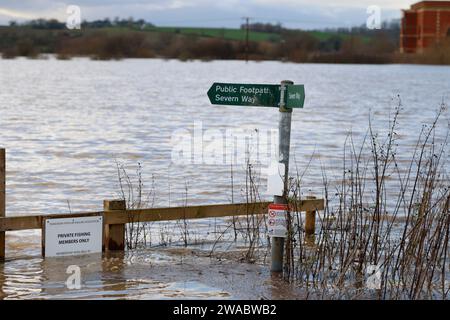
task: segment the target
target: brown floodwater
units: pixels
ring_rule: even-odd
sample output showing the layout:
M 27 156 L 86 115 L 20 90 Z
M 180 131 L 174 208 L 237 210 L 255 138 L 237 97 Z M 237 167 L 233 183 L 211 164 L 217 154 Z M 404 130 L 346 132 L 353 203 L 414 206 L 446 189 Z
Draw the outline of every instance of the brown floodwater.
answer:
M 233 259 L 227 259 L 219 256 L 207 257 L 208 251 L 173 246 L 172 248 L 151 248 L 122 253 L 99 254 L 79 257 L 49 258 L 44 259 L 39 256 L 40 245 L 36 234 L 15 232 L 8 235 L 8 256 L 15 256 L 0 266 L 0 299 L 257 299 L 299 299 L 305 296 L 300 289 L 286 283 L 278 277 L 271 276 L 267 265 L 240 263 Z M 66 283 L 70 275 L 66 270 L 73 265 L 80 267 L 81 289 L 70 289 Z
M 306 85 L 306 107 L 293 113 L 291 148 L 293 172 L 309 168 L 302 180 L 304 193 L 323 196 L 322 169 L 328 170 L 329 178 L 338 181 L 341 176 L 343 145 L 351 132 L 356 142 L 362 140 L 367 131 L 369 112 L 373 115 L 374 128 L 384 133 L 388 127 L 387 120 L 398 103 L 397 96 L 401 95 L 403 108 L 399 121 L 398 140 L 403 149 L 399 150 L 399 163 L 407 164 L 422 125 L 432 121 L 440 104 L 450 96 L 450 67 L 399 65 L 370 66 L 366 65 L 298 64 L 274 62 L 244 63 L 240 61 L 184 62 L 153 59 L 128 59 L 121 61 L 91 61 L 85 58 L 62 62 L 52 58 L 48 60 L 0 60 L 0 146 L 7 149 L 7 216 L 90 211 L 101 211 L 103 200 L 116 198 L 119 194 L 116 160 L 128 169 L 134 180 L 137 162 L 143 166 L 142 176 L 147 193 L 155 184 L 152 205 L 158 207 L 197 204 L 224 203 L 245 201 L 245 162 L 234 162 L 234 191 L 230 186 L 230 161 L 209 163 L 203 160 L 183 163 L 173 161 L 173 135 L 181 129 L 193 135 L 192 146 L 200 144 L 194 135 L 195 128 L 201 127 L 203 131 L 216 130 L 225 138 L 228 129 L 255 133 L 277 129 L 278 111 L 274 108 L 247 108 L 212 106 L 205 94 L 213 82 L 275 83 L 288 79 Z M 7 232 L 7 262 L 0 265 L 0 298 L 7 299 L 131 299 L 203 298 L 208 299 L 272 299 L 301 298 L 305 295 L 298 289 L 270 276 L 266 265 L 238 263 L 232 259 L 208 258 L 208 246 L 195 253 L 189 250 L 199 250 L 197 244 L 211 245 L 225 226 L 211 221 L 189 223 L 189 234 L 193 247 L 181 249 L 180 226 L 172 224 L 159 224 L 149 248 L 119 255 L 45 260 L 40 257 L 40 235 L 37 231 Z M 80 291 L 66 288 L 67 269 L 71 265 L 80 266 L 82 285 Z M 449 116 L 446 111 L 436 135 L 437 144 L 445 137 Z M 227 238 L 214 248 L 225 252 L 242 250 Z M 399 190 L 394 181 L 388 181 L 388 191 Z M 259 160 L 260 168 L 268 167 L 267 156 Z M 261 173 L 262 194 L 266 181 L 265 175 Z M 231 150 L 241 155 L 247 150 Z M 262 198 L 271 199 L 272 195 L 264 194 Z

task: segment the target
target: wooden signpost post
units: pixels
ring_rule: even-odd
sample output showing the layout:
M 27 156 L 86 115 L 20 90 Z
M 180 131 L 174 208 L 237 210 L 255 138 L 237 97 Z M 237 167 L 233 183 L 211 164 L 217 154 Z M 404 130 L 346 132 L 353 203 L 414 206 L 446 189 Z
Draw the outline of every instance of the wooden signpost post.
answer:
M 291 125 L 291 121 L 293 108 L 303 108 L 305 99 L 305 91 L 303 85 L 296 85 L 291 81 L 282 81 L 280 85 L 240 84 L 214 83 L 208 92 L 208 96 L 212 104 L 221 105 L 278 107 L 280 112 L 279 123 L 279 163 L 284 165 L 284 174 L 283 179 L 284 185 L 282 195 L 274 195 L 274 202 L 279 208 L 283 207 L 287 212 L 288 196 L 288 176 L 290 147 Z M 272 272 L 282 272 L 283 261 L 284 238 L 276 233 L 272 238 L 272 249 L 271 256 L 272 260 L 271 269 Z
M 6 176 L 6 164 L 5 149 L 0 149 L 0 218 L 5 217 L 6 213 L 6 190 L 5 186 Z M 0 231 L 0 262 L 5 260 L 5 233 L 4 231 Z

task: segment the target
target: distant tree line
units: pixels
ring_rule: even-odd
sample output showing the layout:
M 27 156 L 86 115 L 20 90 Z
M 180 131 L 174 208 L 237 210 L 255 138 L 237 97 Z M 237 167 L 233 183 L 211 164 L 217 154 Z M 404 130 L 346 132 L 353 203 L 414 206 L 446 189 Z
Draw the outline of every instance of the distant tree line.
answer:
M 135 20 L 131 17 L 127 19 L 121 19 L 117 17 L 112 20 L 108 18 L 98 20 L 90 21 L 83 21 L 81 25 L 82 28 L 105 28 L 118 27 L 137 28 L 141 28 L 144 26 L 151 27 L 155 26 L 152 23 L 148 22 L 143 19 Z M 15 21 L 11 21 L 9 24 L 10 27 L 28 27 L 33 29 L 50 30 L 61 30 L 66 28 L 66 24 L 59 21 L 55 19 L 35 19 L 33 20 L 27 21 L 19 24 Z
M 248 27 L 250 31 L 258 32 L 277 33 L 281 33 L 285 30 L 282 25 L 281 23 L 274 24 L 268 23 L 251 23 Z M 241 27 L 242 31 L 247 29 L 247 25 L 242 23 Z
M 32 20 L 21 23 L 20 24 L 15 21 L 11 21 L 9 24 L 10 27 L 28 27 L 32 29 L 49 30 L 58 30 L 65 29 L 66 27 L 64 23 L 62 23 L 55 19 L 34 19 L 36 20 Z
M 112 20 L 108 18 L 101 20 L 97 20 L 90 22 L 84 21 L 82 24 L 82 28 L 107 28 L 116 27 L 133 28 L 154 27 L 153 24 L 142 19 L 135 20 L 131 17 L 127 19 L 121 19 L 117 17 Z

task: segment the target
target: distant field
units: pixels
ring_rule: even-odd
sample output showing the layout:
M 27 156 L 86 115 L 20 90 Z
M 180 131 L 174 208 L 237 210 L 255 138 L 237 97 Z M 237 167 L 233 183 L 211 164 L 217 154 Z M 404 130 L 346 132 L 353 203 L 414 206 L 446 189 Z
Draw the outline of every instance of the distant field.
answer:
M 246 35 L 246 31 L 241 29 L 215 28 L 199 28 L 177 27 L 149 27 L 144 30 L 155 32 L 160 32 L 175 33 L 187 35 L 194 35 L 202 37 L 222 38 L 228 40 L 245 40 Z M 277 42 L 281 40 L 281 35 L 274 33 L 250 31 L 249 36 L 250 41 L 260 42 L 261 41 L 268 41 Z M 336 36 L 340 38 L 345 39 L 349 37 L 349 35 L 322 31 L 306 31 L 320 41 L 325 41 Z
M 174 33 L 182 35 L 193 35 L 201 37 L 221 38 L 228 40 L 245 40 L 246 36 L 246 31 L 241 29 L 221 28 L 181 27 L 147 27 L 143 29 L 132 29 L 136 31 L 160 33 Z M 261 41 L 269 41 L 278 42 L 281 38 L 281 34 L 264 32 L 250 31 L 249 36 L 250 41 L 260 42 Z M 343 39 L 350 37 L 349 35 L 323 31 L 305 31 L 320 41 L 325 41 L 336 36 Z M 107 27 L 109 28 L 95 29 L 88 29 L 91 31 L 102 30 L 114 33 L 124 33 L 129 31 L 131 29 L 120 27 Z
M 174 27 L 151 27 L 144 29 L 146 30 L 156 32 L 160 32 L 175 33 L 187 35 L 194 35 L 202 37 L 206 37 L 221 38 L 228 40 L 245 40 L 246 36 L 246 31 L 241 29 L 215 28 L 208 28 Z M 259 32 L 249 31 L 249 37 L 250 41 L 272 41 L 276 42 L 280 40 L 280 35 L 273 33 Z
M 246 38 L 246 31 L 241 29 L 221 28 L 181 27 L 147 27 L 143 29 L 116 27 L 107 27 L 102 29 L 92 28 L 88 28 L 77 32 L 82 34 L 84 31 L 89 34 L 93 32 L 101 31 L 105 31 L 112 34 L 118 34 L 127 33 L 131 30 L 140 32 L 163 33 L 170 33 L 184 35 L 190 35 L 202 37 L 217 38 L 228 40 L 244 41 Z M 281 35 L 276 33 L 249 31 L 249 40 L 257 42 L 265 41 L 278 42 L 281 40 Z M 320 41 L 325 41 L 334 36 L 344 39 L 348 38 L 350 35 L 342 34 L 338 34 L 330 32 L 318 31 L 306 31 Z M 28 28 L 16 28 L 12 29 L 7 27 L 0 26 L 0 31 L 20 30 L 38 34 L 42 34 L 48 32 L 48 30 L 39 30 Z M 58 33 L 55 30 L 51 33 Z

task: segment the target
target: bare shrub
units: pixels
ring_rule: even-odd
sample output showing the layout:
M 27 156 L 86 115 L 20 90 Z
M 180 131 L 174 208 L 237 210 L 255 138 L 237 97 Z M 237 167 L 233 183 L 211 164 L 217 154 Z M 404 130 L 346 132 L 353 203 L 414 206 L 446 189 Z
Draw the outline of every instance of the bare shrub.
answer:
M 138 163 L 135 176 L 130 176 L 127 171 L 124 165 L 119 163 L 116 161 L 120 198 L 126 201 L 126 209 L 141 209 L 151 207 L 153 207 L 155 199 L 155 186 L 154 175 L 152 178 L 150 190 L 146 193 L 142 177 L 142 167 L 140 163 Z M 147 240 L 152 237 L 148 233 L 151 229 L 149 227 L 149 223 L 139 221 L 138 215 L 128 214 L 128 222 L 126 226 L 126 235 L 125 233 L 126 247 L 129 249 L 135 249 L 140 246 L 147 246 Z
M 436 126 L 446 106 L 442 105 L 433 123 L 423 128 L 408 166 L 404 168 L 400 165 L 398 151 L 398 118 L 401 108 L 401 101 L 391 120 L 387 136 L 382 138 L 373 129 L 371 123 L 360 147 L 356 146 L 350 134 L 345 145 L 341 182 L 332 186 L 324 169 L 323 176 L 325 200 L 327 205 L 323 214 L 319 216 L 320 226 L 314 243 L 306 242 L 301 215 L 295 212 L 295 203 L 301 199 L 299 179 L 294 179 L 292 187 L 294 197 L 287 252 L 296 252 L 286 259 L 285 269 L 288 280 L 296 282 L 317 298 L 340 298 L 419 299 L 448 298 L 448 252 L 450 217 L 449 213 L 450 187 L 447 159 L 448 147 L 447 137 L 438 144 L 436 140 Z M 394 182 L 397 193 L 392 193 Z M 332 207 L 333 200 L 338 203 Z

